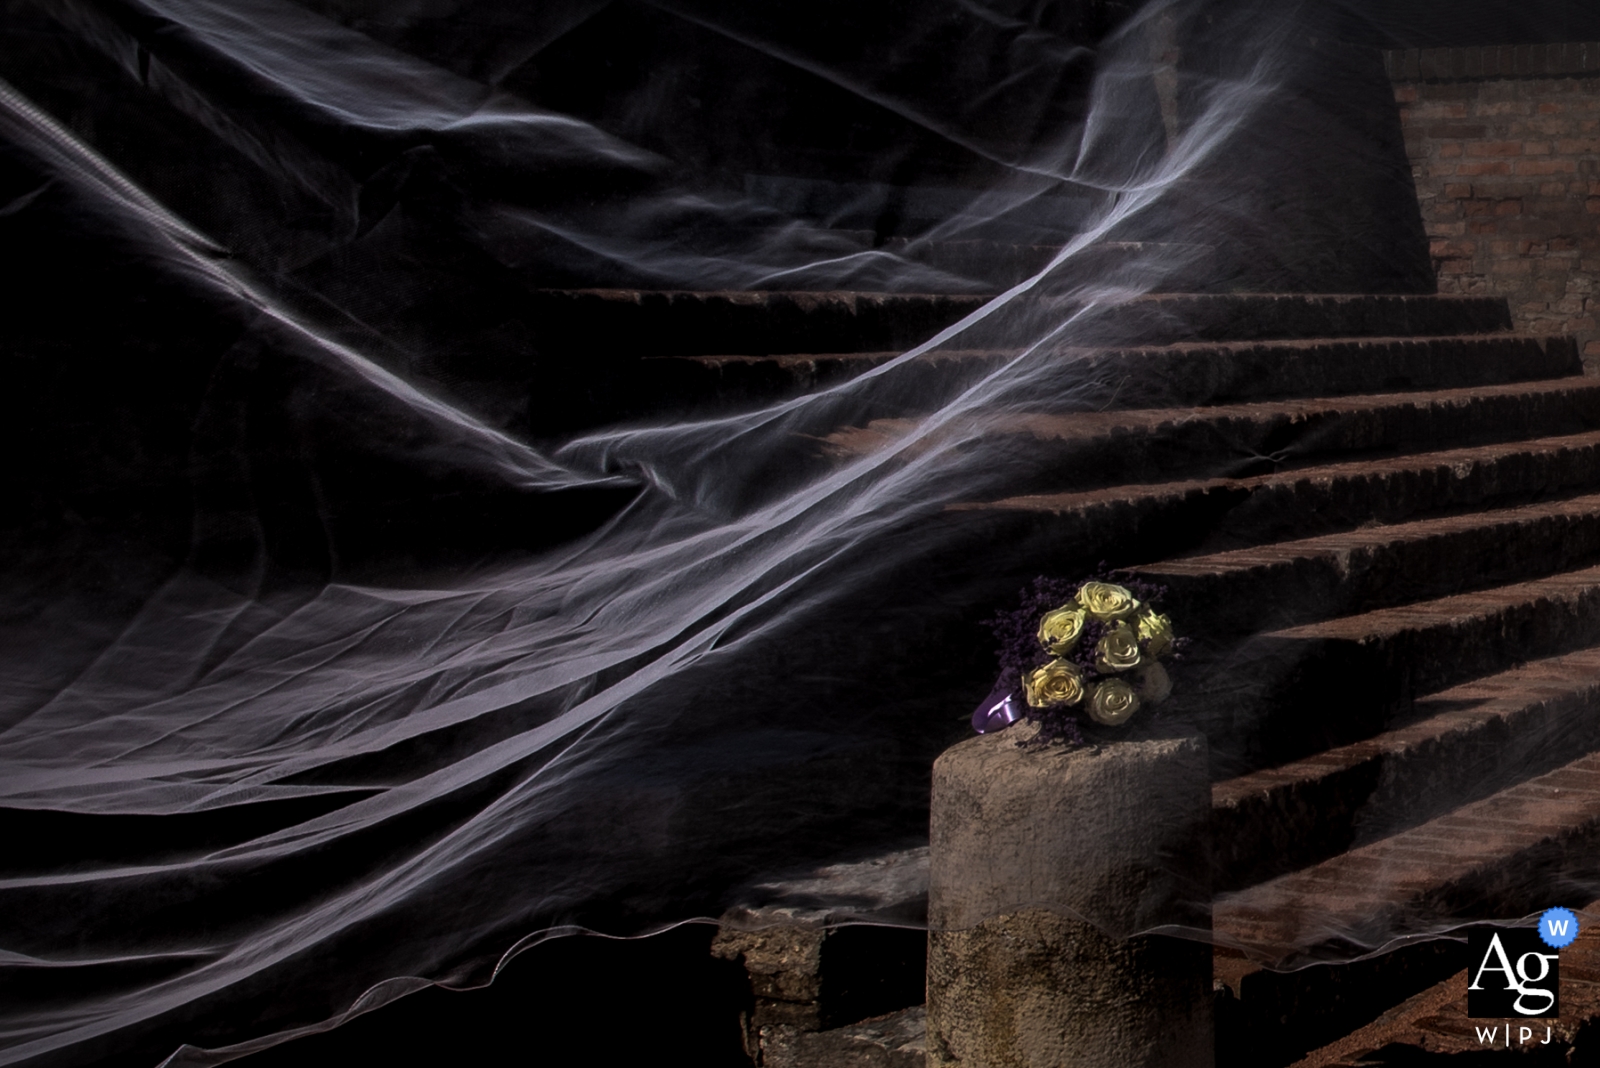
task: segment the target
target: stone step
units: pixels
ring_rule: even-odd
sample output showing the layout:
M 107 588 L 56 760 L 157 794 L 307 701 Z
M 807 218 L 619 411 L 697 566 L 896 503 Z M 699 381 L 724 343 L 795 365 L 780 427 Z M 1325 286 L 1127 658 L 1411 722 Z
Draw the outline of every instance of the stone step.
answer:
M 1217 898 L 1214 907 L 1217 982 L 1234 996 L 1218 1019 L 1219 1051 L 1235 1043 L 1262 1054 L 1257 1064 L 1283 1064 L 1374 1019 L 1391 1006 L 1457 972 L 1466 964 L 1460 942 L 1426 937 L 1475 922 L 1534 915 L 1553 904 L 1581 905 L 1600 871 L 1600 754 L 1593 753 L 1381 840 L 1358 846 L 1316 865 Z M 1305 967 L 1320 960 L 1351 962 L 1329 967 Z
M 626 356 L 762 356 L 780 354 L 838 354 L 909 349 L 989 301 L 985 295 L 847 292 L 719 292 L 610 289 L 546 290 L 530 292 L 526 311 L 535 330 L 557 343 L 571 340 L 587 350 L 615 351 Z M 1337 296 L 1253 294 L 1163 294 L 1145 296 L 1097 310 L 1074 335 L 1094 344 L 1167 344 L 1183 342 L 1257 342 L 1275 340 L 1336 344 L 1348 339 L 1437 339 L 1486 335 L 1525 345 L 1534 340 L 1505 334 L 1510 324 L 1504 301 L 1477 297 Z M 1013 303 L 1019 317 L 1042 316 L 1052 328 L 1079 310 L 1074 301 L 1020 297 Z M 1442 370 L 1420 371 L 1407 367 L 1397 373 L 1438 377 Z M 1571 365 L 1558 350 L 1554 374 Z M 1541 338 L 1541 349 L 1561 342 Z
M 1211 740 L 1217 768 L 1266 767 L 1376 736 L 1398 717 L 1412 717 L 1415 698 L 1537 658 L 1553 656 L 1600 643 L 1600 566 L 1349 616 L 1257 635 L 1226 657 L 1213 661 L 1182 697 L 1184 708 Z
M 738 963 L 747 977 L 751 999 L 745 1038 L 746 1049 L 756 1061 L 764 1037 L 773 1027 L 795 1032 L 815 1032 L 917 1004 L 922 1000 L 925 957 L 929 847 L 920 845 L 878 856 L 827 865 L 783 879 L 745 888 L 742 904 L 727 909 L 710 948 L 714 957 Z M 818 907 L 818 901 L 849 902 L 848 906 Z
M 1034 328 L 1058 324 L 1076 315 L 1072 329 L 1076 344 L 1104 347 L 1179 343 L 1465 336 L 1504 333 L 1513 329 L 1508 307 L 1501 298 L 1434 295 L 1227 293 L 1160 291 L 1119 302 L 1091 306 L 1075 295 L 1050 296 L 1047 285 L 1039 287 L 1038 294 L 1019 301 L 1018 315 L 1035 314 Z M 1100 249 L 1090 248 L 1079 255 L 1093 257 Z M 1070 275 L 1069 265 L 1062 265 L 1063 281 Z
M 1129 409 L 1231 404 L 1289 398 L 1323 398 L 1385 392 L 1473 387 L 1574 376 L 1583 370 L 1576 346 L 1572 339 L 1502 334 L 1464 336 L 1331 338 L 1188 342 L 1142 347 L 1065 348 L 1050 354 L 1057 370 L 1043 391 L 1070 387 L 1087 408 Z
M 1480 512 L 1469 512 L 1159 562 L 1131 569 L 1144 580 L 1167 587 L 1166 607 L 1191 630 L 1212 634 L 1244 633 L 1277 629 L 1497 585 L 1549 572 L 1571 570 L 1600 559 L 1600 495 L 1593 494 Z
M 1404 947 L 1386 954 L 1326 967 L 1311 967 L 1289 972 L 1273 971 L 1221 945 L 1213 952 L 1215 1048 L 1216 1064 L 1230 1068 L 1281 1068 L 1307 1053 L 1380 1017 L 1388 1009 L 1466 966 L 1465 946 L 1456 941 L 1437 940 Z
M 1384 839 L 1353 848 L 1322 863 L 1216 898 L 1213 917 L 1217 941 L 1260 965 L 1281 969 L 1368 953 L 1407 938 L 1425 936 L 1468 922 L 1534 914 L 1562 897 L 1563 887 L 1593 885 L 1600 868 L 1600 754 L 1592 753 Z
M 808 1032 L 782 1025 L 765 1027 L 760 1034 L 760 1057 L 754 1062 L 765 1068 L 923 1068 L 927 1062 L 926 1043 L 926 1015 L 924 1006 L 918 1005 L 897 1012 L 820 1032 Z
M 1493 333 L 1513 329 L 1508 307 L 1501 298 L 1436 295 L 1378 294 L 1163 293 L 1148 295 L 1130 303 L 1126 328 L 1149 338 L 1206 340 L 1245 340 L 1433 336 Z
M 1057 415 L 1015 412 L 985 424 L 962 423 L 958 432 L 1000 464 L 1012 463 L 1019 472 L 1014 491 L 1058 491 L 1161 481 L 1204 474 L 1236 478 L 1269 473 L 1335 454 L 1374 453 L 1571 433 L 1600 427 L 1600 380 L 1579 376 L 1524 384 L 1177 409 L 1091 411 Z M 917 426 L 911 419 L 881 420 L 832 434 L 826 441 L 841 459 L 871 452 Z
M 1537 661 L 1417 699 L 1412 720 L 1367 739 L 1213 785 L 1216 890 L 1237 890 L 1325 860 L 1350 847 L 1368 844 L 1561 765 L 1575 756 L 1600 748 L 1600 646 Z
M 890 361 L 940 329 L 930 308 L 944 308 L 954 322 L 957 310 L 984 299 L 893 294 L 682 294 L 669 295 L 700 307 L 738 310 L 752 334 L 748 348 L 793 348 L 792 353 L 659 355 L 673 346 L 710 348 L 719 335 L 711 329 L 673 336 L 664 316 L 659 331 L 626 325 L 632 311 L 616 315 L 608 327 L 562 326 L 559 314 L 546 318 L 544 351 L 556 351 L 565 337 L 569 356 L 541 356 L 546 407 L 535 422 L 580 410 L 588 422 L 777 400 L 842 382 Z M 1365 394 L 1378 384 L 1387 392 L 1463 389 L 1573 377 L 1582 370 L 1575 346 L 1569 339 L 1485 334 L 1465 336 L 1189 343 L 1117 348 L 1067 347 L 1038 355 L 1044 362 L 1038 390 L 1075 396 L 1089 409 L 1133 410 L 1232 405 L 1301 397 L 1325 398 Z M 897 368 L 891 386 L 868 400 L 871 418 L 902 418 L 987 368 L 1017 358 L 1019 350 L 978 345 L 1003 329 L 1028 337 L 1047 331 L 1054 323 L 1027 324 L 1027 315 L 1006 312 Z M 862 316 L 906 314 L 926 329 L 901 347 L 870 347 L 853 353 L 802 344 L 808 332 L 798 328 L 766 343 L 752 336 L 762 330 L 762 307 L 783 309 L 772 325 L 808 306 L 818 308 L 817 330 L 852 313 L 844 297 L 856 298 Z
M 1576 941 L 1560 952 L 1560 1019 L 1550 1020 L 1471 1019 L 1466 1014 L 1467 971 L 1462 970 L 1416 994 L 1360 1028 L 1308 1053 L 1292 1068 L 1351 1068 L 1378 1063 L 1437 1063 L 1418 1056 L 1425 1052 L 1448 1064 L 1446 1058 L 1507 1052 L 1538 1053 L 1547 1064 L 1580 1064 L 1592 1056 L 1593 1027 L 1600 1014 L 1600 901 L 1593 901 L 1578 910 L 1581 927 Z M 1523 1026 L 1533 1033 L 1525 1036 Z
M 1600 485 L 1600 433 L 1586 433 L 1328 464 L 1242 479 L 1219 478 L 1014 497 L 998 501 L 952 504 L 945 514 L 975 545 L 1003 540 L 1017 549 L 1016 557 L 1055 561 L 1055 566 L 1067 570 L 1104 559 L 1115 565 L 1137 564 L 1194 551 L 1221 551 L 1356 528 L 1369 523 L 1399 523 L 1436 513 L 1517 504 L 1576 493 Z

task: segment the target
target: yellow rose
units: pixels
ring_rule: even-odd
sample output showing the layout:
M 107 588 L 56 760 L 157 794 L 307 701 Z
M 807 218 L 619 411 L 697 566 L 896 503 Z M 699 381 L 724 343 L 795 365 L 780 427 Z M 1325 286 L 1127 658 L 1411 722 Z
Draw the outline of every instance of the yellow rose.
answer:
M 1151 704 L 1158 704 L 1171 694 L 1172 687 L 1170 677 L 1163 666 L 1156 662 L 1149 662 L 1140 673 L 1138 693 L 1142 700 Z
M 1090 700 L 1089 713 L 1091 719 L 1103 725 L 1116 726 L 1125 723 L 1140 707 L 1140 698 L 1128 681 L 1118 678 L 1112 678 L 1099 682 Z
M 1125 623 L 1117 623 L 1106 630 L 1096 647 L 1096 669 L 1103 672 L 1122 672 L 1138 666 L 1142 662 L 1137 634 Z
M 1024 679 L 1024 692 L 1028 705 L 1037 708 L 1079 704 L 1086 693 L 1080 669 L 1072 663 L 1056 659 L 1027 674 Z
M 1169 650 L 1174 639 L 1170 617 L 1153 612 L 1147 608 L 1140 615 L 1137 622 L 1139 638 L 1147 642 L 1146 651 L 1150 657 L 1159 657 Z
M 1083 608 L 1074 602 L 1045 614 L 1039 625 L 1038 638 L 1042 646 L 1054 656 L 1062 656 L 1071 650 L 1081 635 L 1086 619 L 1086 614 Z
M 1084 606 L 1092 617 L 1102 620 L 1119 620 L 1128 618 L 1142 606 L 1127 588 L 1112 584 L 1099 582 L 1088 582 L 1078 592 L 1077 601 Z

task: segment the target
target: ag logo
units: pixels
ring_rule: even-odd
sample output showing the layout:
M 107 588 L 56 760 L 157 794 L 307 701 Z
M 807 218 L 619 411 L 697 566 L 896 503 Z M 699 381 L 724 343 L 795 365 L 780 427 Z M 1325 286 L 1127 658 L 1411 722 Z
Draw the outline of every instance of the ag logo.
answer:
M 1467 1014 L 1469 1018 L 1553 1018 L 1559 1016 L 1559 955 L 1540 938 L 1540 932 L 1533 928 L 1470 930 L 1468 941 L 1469 953 Z

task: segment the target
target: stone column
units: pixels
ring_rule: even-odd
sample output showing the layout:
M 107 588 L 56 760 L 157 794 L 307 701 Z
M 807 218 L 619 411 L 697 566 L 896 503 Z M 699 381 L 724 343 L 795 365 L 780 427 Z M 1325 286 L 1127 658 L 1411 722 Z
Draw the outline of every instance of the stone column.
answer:
M 1210 929 L 1208 869 L 1210 793 L 1205 740 L 1188 734 L 1114 742 L 1097 749 L 1018 748 L 1019 728 L 974 738 L 949 749 L 935 764 L 932 796 L 928 986 L 928 1068 L 1209 1068 L 1213 1063 L 1211 948 L 1203 941 L 1164 934 L 1126 935 L 1177 926 L 1202 935 Z

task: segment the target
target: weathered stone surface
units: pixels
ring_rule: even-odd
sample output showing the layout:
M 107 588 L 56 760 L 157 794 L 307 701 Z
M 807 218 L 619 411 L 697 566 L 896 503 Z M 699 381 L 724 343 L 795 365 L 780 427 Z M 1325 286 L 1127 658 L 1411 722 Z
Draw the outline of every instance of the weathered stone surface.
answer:
M 1014 487 L 1057 491 L 1144 482 L 1168 482 L 1183 476 L 1255 476 L 1341 454 L 1390 450 L 1421 442 L 1440 447 L 1500 441 L 1513 436 L 1547 436 L 1595 429 L 1600 412 L 1600 380 L 1578 376 L 1533 383 L 1198 407 L 1095 411 L 1055 414 L 1006 412 L 982 428 L 982 449 L 997 462 L 1014 462 L 1022 473 Z M 917 429 L 914 419 L 884 419 L 837 431 L 826 439 L 830 455 L 848 458 L 876 451 Z M 965 423 L 947 434 L 965 439 L 962 448 L 970 448 L 974 427 Z M 920 447 L 934 448 L 941 440 L 932 435 Z
M 1373 527 L 1168 561 L 1136 569 L 1145 580 L 1168 587 L 1167 606 L 1194 631 L 1242 633 L 1297 625 L 1358 611 L 1366 611 L 1458 593 L 1590 564 L 1600 557 L 1600 495 L 1590 495 Z
M 1168 337 L 1192 337 L 1208 340 L 1240 340 L 1366 336 L 1391 337 L 1486 333 L 1511 329 L 1511 319 L 1505 302 L 1493 298 L 1415 294 L 1270 294 L 1262 293 L 1194 294 L 1154 294 L 1129 303 L 1125 316 L 1152 331 L 1159 329 Z
M 1467 973 L 1463 970 L 1418 993 L 1362 1027 L 1315 1050 L 1296 1063 L 1295 1068 L 1349 1068 L 1372 1063 L 1381 1049 L 1392 1056 L 1386 1063 L 1419 1063 L 1418 1053 L 1457 1055 L 1483 1051 L 1494 1055 L 1540 1054 L 1539 1063 L 1576 1064 L 1592 1063 L 1596 1038 L 1594 1023 L 1600 1020 L 1600 932 L 1593 920 L 1600 916 L 1600 900 L 1582 907 L 1579 939 L 1561 952 L 1561 1017 L 1556 1020 L 1514 1021 L 1519 1030 L 1510 1038 L 1504 1032 L 1509 1020 L 1473 1020 L 1466 1016 Z M 1529 1026 L 1535 1033 L 1522 1042 L 1521 1026 Z M 1481 1032 L 1495 1028 L 1496 1039 L 1486 1042 Z M 1505 1062 L 1509 1065 L 1525 1063 L 1519 1058 Z
M 921 1005 L 825 1032 L 810 1032 L 780 1025 L 764 1029 L 761 1042 L 762 1068 L 924 1068 L 927 1061 L 925 1011 Z
M 1200 934 L 1208 927 L 1209 890 L 1205 880 L 1205 826 L 1210 804 L 1205 744 L 1193 735 L 1114 742 L 1097 750 L 1023 749 L 1015 731 L 972 739 L 947 751 L 935 765 L 931 830 L 928 991 L 929 1064 L 985 1068 L 1058 1065 L 1210 1065 L 1212 1044 L 1210 947 L 1163 935 L 1126 938 L 1159 927 L 1183 927 Z
M 1499 790 L 1527 776 L 1551 770 L 1578 754 L 1600 747 L 1600 649 L 1586 649 L 1520 666 L 1416 700 L 1416 718 L 1372 738 L 1216 784 L 1212 789 L 1218 890 L 1236 890 L 1324 860 L 1352 846 L 1373 842 Z
M 1132 409 L 1230 405 L 1311 396 L 1352 396 L 1383 390 L 1443 390 L 1525 382 L 1576 375 L 1582 369 L 1576 352 L 1564 339 L 1494 334 L 1443 337 L 1191 342 L 1135 347 L 1071 347 L 1050 354 L 1069 388 L 1098 407 Z M 673 356 L 643 344 L 614 361 L 614 375 L 603 360 L 580 362 L 562 371 L 582 379 L 606 380 L 614 402 L 647 403 L 696 402 L 775 396 L 836 383 L 896 357 L 904 350 L 799 348 L 786 355 L 753 355 L 740 349 L 728 354 Z M 968 330 L 943 347 L 921 355 L 895 372 L 901 385 L 928 385 L 952 373 L 972 375 L 1019 354 L 1011 345 L 1029 330 L 1006 320 L 1007 329 Z
M 1028 495 L 950 506 L 946 519 L 972 538 L 1003 542 L 1037 553 L 1035 558 L 1087 564 L 1109 557 L 1125 559 L 1128 545 L 1139 544 L 1143 560 L 1155 560 L 1195 549 L 1203 540 L 1213 549 L 1257 545 L 1281 538 L 1302 538 L 1369 525 L 1405 522 L 1440 512 L 1516 504 L 1532 497 L 1591 489 L 1600 483 L 1600 433 L 1587 433 L 1319 465 L 1248 478 L 1225 478 L 1132 485 L 1070 493 Z M 1070 547 L 1071 561 L 1062 561 L 1063 548 Z M 1025 581 L 1032 570 L 1016 575 L 1017 584 Z
M 1372 1020 L 1391 1006 L 1463 967 L 1465 951 L 1459 942 L 1441 940 L 1411 944 L 1382 955 L 1332 966 L 1305 968 L 1288 972 L 1275 972 L 1219 947 L 1216 954 L 1216 1054 L 1218 1064 L 1234 1068 L 1277 1068 L 1319 1046 Z
M 1206 943 L 1161 936 L 1112 939 L 1091 926 L 1047 909 L 1033 908 L 995 917 L 967 930 L 934 933 L 930 936 L 928 1065 L 972 1068 L 1052 1068 L 1059 1065 L 1208 1067 L 1212 1062 L 1211 951 Z
M 921 1002 L 927 942 L 921 927 L 926 915 L 928 848 L 916 847 L 862 860 L 830 865 L 784 880 L 749 887 L 746 905 L 730 909 L 723 917 L 712 947 L 713 956 L 741 962 L 749 979 L 752 1001 L 746 1024 L 746 1050 L 758 1058 L 763 1034 L 773 1026 L 810 1033 Z
M 1414 827 L 1342 853 L 1326 861 L 1217 899 L 1215 910 L 1216 938 L 1254 960 L 1278 968 L 1301 966 L 1319 959 L 1337 959 L 1411 935 L 1423 935 L 1457 922 L 1534 913 L 1548 907 L 1553 888 L 1592 885 L 1600 876 L 1600 754 L 1590 753 L 1558 769 L 1523 781 Z
M 725 927 L 751 929 L 771 922 L 836 925 L 852 921 L 919 925 L 925 922 L 929 854 L 927 845 L 918 845 L 874 856 L 827 865 L 783 879 L 753 884 L 743 892 L 743 904 L 733 909 L 724 918 Z

